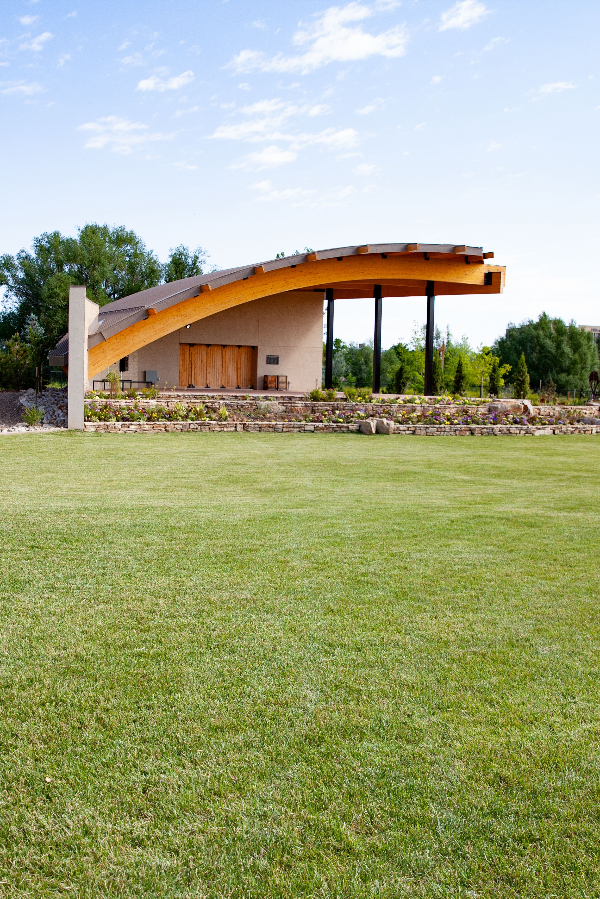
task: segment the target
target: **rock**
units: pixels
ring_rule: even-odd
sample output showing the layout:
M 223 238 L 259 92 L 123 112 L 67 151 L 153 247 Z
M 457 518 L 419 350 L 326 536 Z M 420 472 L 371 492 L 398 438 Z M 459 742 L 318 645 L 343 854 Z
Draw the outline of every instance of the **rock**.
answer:
M 376 433 L 376 424 L 375 420 L 367 419 L 368 420 L 361 421 L 359 427 L 361 433 L 369 435 L 372 435 Z
M 376 423 L 376 433 L 380 434 L 384 434 L 388 435 L 393 433 L 395 429 L 395 425 L 393 421 L 384 419 L 378 419 Z

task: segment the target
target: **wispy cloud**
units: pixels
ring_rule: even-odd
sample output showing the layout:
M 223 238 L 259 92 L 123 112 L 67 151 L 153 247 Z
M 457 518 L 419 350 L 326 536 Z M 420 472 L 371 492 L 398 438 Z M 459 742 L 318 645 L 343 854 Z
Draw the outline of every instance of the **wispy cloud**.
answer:
M 49 32 L 44 32 L 31 40 L 30 42 L 26 42 L 20 45 L 19 50 L 30 50 L 34 52 L 40 52 L 43 48 L 46 42 L 52 39 L 53 35 Z
M 560 93 L 566 90 L 576 89 L 576 85 L 571 82 L 557 82 L 555 83 L 549 83 L 541 86 L 536 93 L 543 97 L 553 93 Z
M 297 158 L 297 152 L 288 149 L 284 149 L 276 145 L 271 145 L 260 151 L 252 153 L 245 157 L 237 163 L 231 166 L 231 168 L 249 170 L 256 169 L 275 168 L 288 163 L 294 162 Z
M 487 148 L 487 152 L 492 152 L 498 149 L 503 145 L 495 140 L 491 140 L 488 144 Z
M 398 57 L 405 53 L 408 36 L 404 26 L 395 26 L 378 34 L 366 33 L 360 23 L 376 14 L 393 8 L 396 3 L 376 3 L 370 6 L 359 2 L 352 2 L 343 7 L 333 6 L 315 16 L 315 21 L 307 25 L 301 25 L 293 36 L 293 44 L 304 51 L 294 55 L 279 54 L 270 58 L 262 51 L 246 49 L 237 54 L 229 65 L 237 72 L 257 71 L 286 73 L 297 72 L 306 74 L 333 62 L 346 62 L 364 60 L 373 56 Z
M 478 0 L 460 0 L 455 5 L 441 15 L 439 26 L 439 31 L 442 31 L 455 28 L 466 29 L 480 21 L 491 12 L 489 11 L 484 4 Z
M 434 85 L 439 83 L 443 80 L 443 76 L 436 75 L 431 78 L 431 82 L 430 83 Z
M 177 90 L 185 86 L 194 80 L 194 75 L 193 71 L 189 70 L 177 76 L 166 79 L 162 79 L 155 75 L 140 81 L 135 90 L 146 91 L 154 91 L 163 92 L 169 90 Z
M 62 55 L 61 55 L 58 60 L 58 67 L 60 68 L 64 67 L 64 66 L 66 62 L 71 60 L 71 55 L 67 53 L 66 53 Z
M 348 198 L 356 193 L 356 188 L 350 185 L 326 191 L 300 187 L 279 189 L 274 188 L 270 179 L 250 185 L 250 190 L 256 191 L 258 200 L 264 202 L 282 202 L 291 207 L 297 207 L 301 206 L 315 208 L 339 207 L 345 205 Z
M 373 174 L 377 171 L 377 167 L 374 164 L 364 163 L 357 166 L 353 169 L 353 173 L 359 176 L 368 176 Z
M 376 98 L 360 109 L 356 109 L 356 113 L 360 115 L 364 115 L 369 114 L 375 111 L 382 110 L 385 106 L 385 101 L 381 98 Z
M 19 18 L 20 25 L 27 27 L 33 24 L 39 20 L 40 16 L 36 15 L 25 15 Z
M 172 167 L 173 166 L 182 170 L 188 171 L 192 171 L 197 170 L 198 166 L 188 163 L 184 161 L 180 161 L 172 163 Z
M 90 136 L 85 145 L 86 148 L 98 149 L 107 148 L 113 152 L 125 155 L 130 154 L 135 150 L 148 143 L 172 139 L 176 135 L 150 132 L 145 124 L 132 122 L 116 116 L 107 116 L 99 119 L 95 122 L 86 123 L 80 126 L 78 130 L 87 132 Z
M 28 83 L 24 81 L 19 81 L 15 82 L 0 82 L 0 94 L 10 95 L 29 96 L 44 92 L 43 86 L 36 82 Z
M 77 12 L 76 11 L 72 11 L 66 15 L 66 18 L 73 18 L 77 16 Z
M 507 42 L 505 38 L 501 37 L 494 37 L 484 46 L 483 50 L 488 52 L 494 49 L 498 46 L 502 44 Z

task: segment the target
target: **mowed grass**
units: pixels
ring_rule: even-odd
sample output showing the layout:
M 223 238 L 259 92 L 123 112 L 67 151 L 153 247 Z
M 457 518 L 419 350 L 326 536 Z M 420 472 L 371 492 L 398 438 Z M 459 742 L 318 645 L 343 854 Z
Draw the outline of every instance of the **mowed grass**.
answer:
M 599 623 L 600 567 L 600 438 L 406 438 L 327 435 L 179 434 L 136 436 L 51 434 L 8 437 L 0 441 L 1 564 L 0 573 L 0 895 L 10 897 L 225 897 L 229 899 L 401 897 L 596 897 L 600 895 Z

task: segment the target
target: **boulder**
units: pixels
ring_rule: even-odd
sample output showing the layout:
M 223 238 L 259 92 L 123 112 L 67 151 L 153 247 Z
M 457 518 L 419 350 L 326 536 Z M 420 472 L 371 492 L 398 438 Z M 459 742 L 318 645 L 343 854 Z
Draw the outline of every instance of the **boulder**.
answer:
M 378 419 L 376 422 L 376 433 L 380 434 L 384 434 L 388 435 L 393 433 L 395 429 L 395 425 L 393 421 L 384 419 Z
M 359 427 L 361 433 L 369 435 L 372 435 L 376 433 L 376 424 L 375 420 L 367 419 L 368 420 L 361 421 Z

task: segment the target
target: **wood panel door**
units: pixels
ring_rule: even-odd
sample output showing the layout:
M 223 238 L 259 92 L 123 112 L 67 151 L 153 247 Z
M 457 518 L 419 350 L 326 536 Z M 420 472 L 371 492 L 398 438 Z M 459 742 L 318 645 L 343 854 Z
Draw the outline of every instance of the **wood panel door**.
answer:
M 219 389 L 223 386 L 223 347 L 220 345 L 209 345 L 207 349 L 207 387 Z
M 244 389 L 254 389 L 256 384 L 257 360 L 257 348 L 246 346 L 240 346 L 238 349 L 237 361 L 238 365 L 237 378 L 237 387 Z
M 236 346 L 222 346 L 223 368 L 223 386 L 228 389 L 234 389 L 240 386 L 238 379 L 238 357 L 240 348 Z
M 196 345 L 197 357 L 197 380 L 194 385 L 201 388 L 206 388 L 208 385 L 208 345 Z
M 193 382 L 190 380 L 191 376 L 191 359 L 194 354 L 195 346 L 188 344 L 180 344 L 179 351 L 179 386 L 186 387 Z

